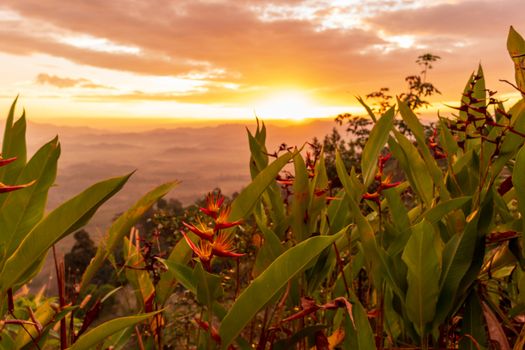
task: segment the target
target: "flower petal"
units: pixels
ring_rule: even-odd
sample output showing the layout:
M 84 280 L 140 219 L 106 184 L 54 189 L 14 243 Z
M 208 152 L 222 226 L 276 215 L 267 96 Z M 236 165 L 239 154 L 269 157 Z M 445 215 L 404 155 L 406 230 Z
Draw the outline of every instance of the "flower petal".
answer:
M 20 185 L 15 185 L 9 186 L 11 185 L 6 185 L 0 182 L 0 193 L 5 193 L 21 189 L 28 187 L 32 185 L 37 181 L 34 180 L 29 183 Z
M 0 167 L 3 166 L 4 166 L 16 160 L 18 158 L 14 157 L 5 159 L 0 156 Z
M 202 229 L 200 229 L 194 225 L 186 223 L 187 222 L 182 221 L 182 224 L 188 229 L 195 234 L 200 238 L 211 242 L 213 239 L 213 230 L 209 229 L 205 229 L 204 225 L 201 224 Z

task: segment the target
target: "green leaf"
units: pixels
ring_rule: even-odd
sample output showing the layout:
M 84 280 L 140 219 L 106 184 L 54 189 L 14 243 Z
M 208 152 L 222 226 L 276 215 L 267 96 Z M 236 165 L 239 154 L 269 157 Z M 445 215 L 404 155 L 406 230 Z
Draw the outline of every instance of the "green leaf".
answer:
M 390 149 L 402 168 L 405 172 L 411 186 L 425 204 L 426 206 L 430 207 L 433 199 L 433 181 L 431 176 L 425 163 L 421 157 L 416 147 L 403 135 L 394 129 L 394 133 L 397 143 L 396 143 L 392 137 L 389 142 Z
M 405 304 L 408 317 L 413 323 L 420 337 L 424 339 L 427 332 L 426 325 L 433 320 L 435 313 L 439 290 L 440 260 L 434 244 L 434 230 L 431 224 L 424 220 L 412 227 L 412 234 L 406 245 L 402 255 L 402 259 L 408 269 L 407 279 L 408 285 Z
M 16 161 L 3 167 L 0 167 L 0 182 L 8 184 L 14 184 L 26 163 L 27 157 L 26 143 L 25 139 L 26 125 L 25 111 L 22 115 L 15 123 L 14 118 L 15 109 L 18 97 L 17 97 L 12 104 L 5 124 L 4 135 L 1 154 L 3 158 L 17 157 Z M 0 201 L 4 200 L 0 196 Z
M 197 292 L 197 288 L 194 283 L 193 276 L 193 270 L 186 265 L 173 261 L 157 259 L 167 266 L 168 270 L 172 272 L 175 278 L 188 290 L 194 294 L 198 293 Z
M 460 285 L 461 281 L 469 269 L 473 261 L 473 257 L 478 241 L 485 238 L 478 235 L 478 229 L 479 211 L 471 213 L 468 219 L 467 224 L 463 232 L 456 233 L 446 244 L 443 250 L 443 267 L 440 282 L 440 292 L 437 310 L 433 325 L 437 327 L 442 324 L 452 310 L 458 296 L 457 292 Z
M 0 226 L 3 232 L 0 239 L 0 244 L 4 244 L 7 248 L 7 256 L 10 256 L 27 234 L 43 217 L 49 189 L 55 181 L 57 169 L 57 163 L 60 153 L 60 147 L 57 137 L 41 148 L 37 152 L 23 169 L 18 179 L 17 183 L 28 183 L 34 180 L 37 181 L 32 185 L 20 191 L 10 192 L 0 207 Z
M 110 336 L 124 329 L 146 320 L 159 313 L 160 311 L 134 316 L 121 317 L 106 322 L 92 329 L 80 336 L 77 340 L 68 350 L 90 350 Z
M 342 345 L 346 349 L 369 350 L 375 350 L 376 348 L 374 334 L 368 319 L 367 313 L 357 297 L 351 293 L 349 300 L 352 304 L 353 323 L 352 321 L 346 312 L 344 323 L 346 336 Z
M 177 281 L 178 277 L 173 269 L 169 268 L 166 272 L 162 273 L 156 290 L 156 297 L 157 301 L 160 305 L 164 305 L 167 300 L 174 290 L 178 282 L 182 283 L 187 289 L 189 289 L 184 283 L 184 281 Z M 164 262 L 168 265 L 172 263 L 178 265 L 184 266 L 192 257 L 192 251 L 184 239 L 181 239 L 175 246 L 168 257 Z M 194 242 L 198 239 L 194 234 L 190 233 L 188 235 Z M 191 269 L 189 269 L 190 273 Z
M 307 169 L 304 160 L 300 154 L 297 154 L 294 159 L 295 178 L 293 184 L 293 199 L 291 211 L 292 211 L 291 220 L 292 232 L 295 239 L 299 242 L 307 238 L 308 230 L 308 222 L 304 219 L 309 217 L 308 206 L 310 197 L 309 188 L 309 183 Z
M 479 295 L 476 290 L 472 290 L 465 302 L 465 310 L 463 314 L 463 321 L 461 329 L 461 334 L 471 336 L 484 350 L 487 346 L 487 341 L 486 326 Z M 463 337 L 460 341 L 460 348 L 467 350 L 476 350 L 480 349 L 473 341 L 473 340 L 467 337 Z
M 315 258 L 327 247 L 343 235 L 344 231 L 331 236 L 318 236 L 310 238 L 289 249 L 281 255 L 262 273 L 246 288 L 231 307 L 228 313 L 224 318 L 221 324 L 219 332 L 222 340 L 222 348 L 225 349 L 232 343 L 242 330 L 256 314 L 269 301 L 286 285 L 286 283 L 299 273 Z
M 298 152 L 294 152 L 292 153 L 287 153 L 281 156 L 260 172 L 252 182 L 245 188 L 239 194 L 232 203 L 229 220 L 234 221 L 246 218 L 250 214 L 258 200 L 267 188 L 269 186 L 274 183 L 276 177 L 280 171 Z
M 168 269 L 168 271 L 163 273 L 163 275 L 169 272 L 172 277 L 186 289 L 195 295 L 197 295 L 197 284 L 196 286 L 193 270 L 189 267 L 185 265 L 175 261 L 165 260 L 158 258 Z M 226 315 L 226 311 L 223 306 L 217 302 L 213 302 L 213 310 L 214 316 L 218 317 L 220 320 Z M 157 294 L 161 291 L 160 285 L 157 285 Z
M 251 155 L 250 160 L 250 168 L 252 179 L 255 179 L 262 171 L 268 167 L 268 153 L 265 145 L 266 131 L 265 126 L 263 122 L 261 130 L 258 124 L 255 137 L 248 131 L 248 136 Z M 276 182 L 272 182 L 267 186 L 262 194 L 263 202 L 268 206 L 270 215 L 276 227 L 276 231 L 280 231 L 285 224 L 286 218 L 284 206 L 281 197 L 280 189 Z
M 511 26 L 509 32 L 507 42 L 507 48 L 511 58 L 514 63 L 515 69 L 515 77 L 516 83 L 521 92 L 522 96 L 525 97 L 525 41 L 521 35 Z
M 459 209 L 469 202 L 473 198 L 470 196 L 462 196 L 464 197 L 459 197 L 445 201 L 441 202 L 434 207 L 426 211 L 423 215 L 424 219 L 433 224 L 437 223 L 439 221 L 449 213 L 457 209 Z
M 134 267 L 125 269 L 125 274 L 128 281 L 133 288 L 137 299 L 137 305 L 139 305 L 144 312 L 152 310 L 146 310 L 146 304 L 152 297 L 155 293 L 155 287 L 148 271 L 144 269 L 145 266 L 144 259 L 140 250 L 140 246 L 131 241 L 127 237 L 123 237 L 123 256 L 125 260 L 125 266 L 130 266 Z
M 400 193 L 397 188 L 392 188 L 384 191 L 383 193 L 388 203 L 388 207 L 390 210 L 392 221 L 398 230 L 401 231 L 408 230 L 410 226 L 410 220 L 408 216 L 408 212 L 402 199 Z
M 339 152 L 337 150 L 336 155 L 336 170 L 339 178 L 347 195 L 352 198 L 356 201 L 361 199 L 361 197 L 365 190 L 364 185 L 360 184 L 353 169 L 350 175 L 348 174 L 343 161 Z
M 52 321 L 55 316 L 56 312 L 51 306 L 51 300 L 47 300 L 42 304 L 38 306 L 34 313 L 34 317 L 41 325 L 45 325 Z M 15 339 L 15 344 L 17 344 L 17 349 L 19 349 L 31 342 L 31 339 L 37 338 L 39 333 L 35 326 L 31 325 L 27 325 L 25 331 L 19 331 Z
M 194 268 L 192 278 L 196 283 L 197 289 L 196 294 L 198 302 L 209 307 L 210 308 L 215 300 L 223 294 L 223 290 L 221 284 L 221 279 L 219 276 L 211 274 L 205 271 L 200 263 L 197 263 Z
M 81 290 L 84 291 L 93 277 L 101 267 L 105 259 L 115 250 L 122 240 L 125 235 L 129 234 L 130 230 L 137 221 L 161 198 L 174 188 L 180 182 L 174 181 L 160 185 L 143 196 L 130 208 L 116 219 L 109 229 L 107 237 L 104 241 L 99 244 L 95 257 L 93 258 L 83 274 L 81 284 Z
M 110 348 L 113 350 L 119 350 L 126 349 L 126 346 L 129 345 L 128 343 L 131 338 L 131 336 L 134 331 L 134 327 L 129 327 L 115 333 L 106 339 L 102 345 L 102 349 L 106 349 Z
M 377 119 L 371 108 L 369 107 L 361 97 L 357 97 L 358 102 L 363 106 L 374 123 L 377 122 Z
M 440 144 L 443 148 L 451 165 L 453 163 L 453 155 L 455 155 L 459 149 L 458 145 L 446 123 L 445 119 L 439 118 L 439 136 Z
M 257 276 L 265 270 L 278 256 L 282 254 L 285 250 L 280 241 L 278 237 L 265 223 L 265 221 L 262 216 L 263 216 L 262 210 L 256 210 L 254 214 L 257 225 L 261 233 L 264 237 L 264 241 L 262 246 L 258 250 L 256 259 L 252 271 L 252 275 Z
M 377 168 L 378 157 L 385 144 L 388 139 L 389 134 L 393 126 L 393 121 L 395 114 L 395 108 L 393 106 L 379 119 L 372 129 L 368 140 L 362 152 L 361 163 L 364 184 L 367 188 L 372 182 L 376 174 Z
M 409 108 L 407 104 L 398 99 L 398 108 L 403 119 L 414 135 L 417 142 L 418 148 L 427 167 L 429 173 L 432 177 L 435 184 L 439 187 L 441 191 L 440 193 L 443 200 L 449 199 L 449 195 L 444 184 L 442 171 L 434 159 L 426 142 L 425 130 L 415 113 Z
M 34 263 L 43 256 L 52 245 L 67 235 L 75 231 L 84 225 L 93 215 L 101 205 L 121 189 L 131 175 L 131 174 L 122 177 L 114 178 L 97 183 L 71 199 L 64 203 L 49 214 L 34 227 L 25 238 L 17 249 L 7 261 L 0 275 L 0 290 L 4 292 L 15 284 L 23 282 L 19 280 Z
M 349 214 L 348 200 L 348 196 L 344 190 L 341 190 L 336 196 L 337 199 L 331 201 L 328 207 L 327 213 L 328 215 L 328 220 L 330 224 L 329 231 L 332 234 L 338 232 L 350 223 L 351 218 Z
M 326 207 L 326 197 L 328 189 L 328 178 L 323 153 L 322 151 L 315 167 L 314 176 L 310 184 L 309 202 L 307 214 L 308 222 L 308 234 L 316 231 L 318 219 L 321 213 Z

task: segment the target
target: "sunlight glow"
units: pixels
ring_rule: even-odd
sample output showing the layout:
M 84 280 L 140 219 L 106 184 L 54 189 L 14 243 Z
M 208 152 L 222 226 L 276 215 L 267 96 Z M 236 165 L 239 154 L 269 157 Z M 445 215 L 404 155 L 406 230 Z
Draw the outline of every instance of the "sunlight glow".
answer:
M 317 107 L 313 100 L 306 94 L 296 91 L 282 91 L 284 92 L 275 93 L 255 104 L 254 110 L 257 115 L 263 118 L 302 121 L 306 118 L 311 117 Z

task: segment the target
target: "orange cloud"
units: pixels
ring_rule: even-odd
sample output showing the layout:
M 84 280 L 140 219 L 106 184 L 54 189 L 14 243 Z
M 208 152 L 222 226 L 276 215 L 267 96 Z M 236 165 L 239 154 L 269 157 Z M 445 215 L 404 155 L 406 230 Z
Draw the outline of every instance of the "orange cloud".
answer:
M 55 75 L 51 75 L 44 73 L 40 73 L 36 78 L 36 82 L 40 84 L 48 84 L 59 88 L 63 88 L 78 87 L 90 89 L 98 89 L 102 88 L 106 89 L 111 88 L 103 85 L 96 84 L 89 80 L 84 78 L 75 79 L 69 78 L 59 77 Z
M 382 86 L 389 86 L 394 93 L 405 90 L 404 76 L 417 72 L 418 67 L 413 63 L 418 55 L 429 51 L 444 58 L 436 66 L 432 79 L 447 98 L 457 96 L 465 81 L 456 79 L 459 73 L 465 80 L 480 60 L 499 73 L 498 78 L 509 77 L 512 67 L 506 56 L 504 45 L 506 30 L 512 21 L 518 21 L 524 10 L 523 0 L 479 1 L 461 1 L 451 4 L 441 4 L 436 0 L 431 7 L 428 2 L 388 0 L 333 6 L 330 1 L 228 1 L 135 1 L 124 4 L 114 1 L 4 0 L 1 6 L 23 18 L 9 26 L 0 26 L 0 51 L 23 55 L 41 53 L 70 60 L 79 64 L 144 75 L 169 76 L 204 81 L 205 89 L 186 93 L 152 92 L 145 87 L 138 93 L 125 93 L 108 96 L 117 99 L 158 99 L 197 103 L 231 103 L 254 97 L 258 92 L 285 86 L 297 86 L 336 101 L 347 101 L 357 94 L 363 95 Z M 65 85 L 75 83 L 48 77 L 45 82 Z M 235 83 L 240 89 L 233 90 L 222 87 L 223 83 Z M 402 35 L 410 36 L 409 45 L 399 45 Z M 73 43 L 83 38 L 90 39 L 78 46 Z M 355 20 L 354 25 L 347 25 L 346 18 Z M 39 26 L 47 30 L 38 31 Z

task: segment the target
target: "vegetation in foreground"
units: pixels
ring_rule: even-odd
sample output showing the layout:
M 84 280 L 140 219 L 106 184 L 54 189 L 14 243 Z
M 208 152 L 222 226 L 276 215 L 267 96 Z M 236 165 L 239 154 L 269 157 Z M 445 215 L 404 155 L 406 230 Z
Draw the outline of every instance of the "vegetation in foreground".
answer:
M 44 211 L 49 188 L 55 181 L 60 145 L 55 138 L 26 160 L 25 115 L 14 122 L 14 103 L 7 119 L 0 162 L 0 294 L 1 328 L 0 349 L 122 349 L 127 348 L 152 349 L 196 348 L 201 349 L 377 349 L 521 349 L 525 347 L 525 254 L 523 239 L 525 220 L 525 102 L 523 98 L 508 110 L 486 86 L 481 66 L 468 80 L 455 116 L 439 119 L 430 137 L 408 104 L 400 100 L 378 116 L 368 107 L 373 126 L 359 158 L 360 171 L 346 167 L 340 154 L 334 155 L 339 188 L 327 174 L 324 154 L 303 157 L 302 149 L 284 149 L 271 156 L 265 146 L 266 128 L 261 124 L 249 135 L 251 182 L 230 202 L 218 192 L 211 193 L 200 207 L 186 212 L 181 222 L 162 221 L 158 216 L 151 231 L 136 223 L 178 183 L 163 184 L 146 194 L 113 222 L 79 279 L 68 280 L 63 259 L 54 254 L 54 243 L 81 228 L 102 204 L 122 188 L 131 174 L 99 182 L 45 215 Z M 28 295 L 24 286 L 38 273 L 50 249 L 55 259 L 58 296 Z M 516 87 L 525 98 L 525 40 L 511 28 L 507 43 L 516 71 Z M 128 289 L 135 299 L 123 316 L 101 321 L 101 311 L 118 297 L 129 298 Z M 120 288 L 97 288 L 97 271 L 113 266 Z M 394 122 L 398 114 L 410 132 L 409 136 L 399 131 Z M 174 247 L 164 235 L 173 235 L 169 227 L 177 227 Z M 395 180 L 392 175 L 393 158 L 398 166 Z M 79 233 L 77 239 L 87 241 L 85 236 Z

